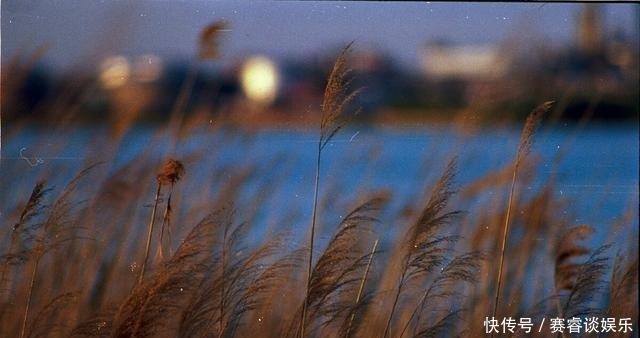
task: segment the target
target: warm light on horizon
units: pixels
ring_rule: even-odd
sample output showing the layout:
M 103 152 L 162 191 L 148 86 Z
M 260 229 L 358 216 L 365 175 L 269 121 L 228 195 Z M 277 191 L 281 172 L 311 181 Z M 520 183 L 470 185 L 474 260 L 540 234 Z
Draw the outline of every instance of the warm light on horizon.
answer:
M 271 60 L 263 56 L 255 56 L 250 58 L 243 64 L 240 75 L 242 87 L 245 94 L 250 100 L 258 103 L 267 105 L 273 103 L 276 97 L 279 83 L 279 77 L 277 67 Z
M 126 58 L 122 56 L 114 56 L 105 59 L 100 66 L 100 81 L 105 88 L 112 89 L 120 87 L 128 81 L 130 74 L 130 65 Z

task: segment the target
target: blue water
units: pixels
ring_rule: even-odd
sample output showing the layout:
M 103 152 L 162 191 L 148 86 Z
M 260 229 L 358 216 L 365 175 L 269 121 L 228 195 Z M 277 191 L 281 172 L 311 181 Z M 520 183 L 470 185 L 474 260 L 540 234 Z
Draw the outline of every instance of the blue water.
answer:
M 333 189 L 338 192 L 335 203 L 339 204 L 366 191 L 389 189 L 394 193 L 392 207 L 399 208 L 408 203 L 419 201 L 442 172 L 447 162 L 454 156 L 458 157 L 457 186 L 462 189 L 467 184 L 507 165 L 513 160 L 518 146 L 520 129 L 480 130 L 470 136 L 451 128 L 410 128 L 400 129 L 365 127 L 354 127 L 340 132 L 323 152 L 321 172 L 321 195 Z M 539 130 L 530 157 L 537 160 L 531 173 L 522 173 L 523 180 L 531 177 L 530 183 L 519 187 L 523 193 L 538 191 L 553 175 L 555 179 L 554 194 L 568 201 L 565 213 L 571 223 L 592 225 L 602 237 L 629 210 L 634 211 L 629 226 L 637 234 L 638 222 L 638 126 L 595 126 L 580 130 L 571 125 Z M 205 179 L 214 167 L 225 168 L 230 175 L 246 164 L 259 166 L 258 174 L 243 190 L 245 195 L 254 195 L 264 181 L 277 180 L 277 188 L 268 194 L 266 215 L 292 211 L 303 221 L 309 218 L 315 171 L 317 132 L 305 130 L 268 130 L 252 133 L 235 130 L 218 130 L 195 133 L 177 146 L 176 154 L 188 154 L 205 150 L 196 160 L 186 160 L 185 190 L 216 189 Z M 115 154 L 112 171 L 144 152 L 150 152 L 160 159 L 167 142 L 156 130 L 140 128 L 128 134 L 116 149 L 108 146 L 102 129 L 81 129 L 70 133 L 41 129 L 27 129 L 14 133 L 3 133 L 0 187 L 0 212 L 8 216 L 15 204 L 26 199 L 34 183 L 39 177 L 48 176 L 58 179 L 57 186 L 61 186 L 90 159 L 108 159 L 110 154 Z M 463 201 L 472 214 L 477 211 L 482 196 L 477 196 L 475 201 Z M 508 188 L 502 185 L 495 190 L 502 193 Z

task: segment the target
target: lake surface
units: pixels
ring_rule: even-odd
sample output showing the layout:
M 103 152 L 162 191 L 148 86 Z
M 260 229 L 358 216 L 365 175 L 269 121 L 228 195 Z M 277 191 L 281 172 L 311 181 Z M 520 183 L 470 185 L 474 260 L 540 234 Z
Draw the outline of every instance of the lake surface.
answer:
M 388 189 L 393 193 L 393 207 L 399 208 L 403 205 L 421 199 L 441 173 L 450 158 L 458 157 L 457 186 L 463 189 L 467 184 L 509 164 L 515 156 L 521 129 L 482 130 L 470 135 L 449 128 L 407 129 L 353 127 L 341 131 L 325 149 L 322 162 L 321 194 L 333 189 L 346 200 L 365 191 Z M 635 210 L 630 226 L 638 232 L 638 126 L 595 127 L 576 129 L 573 125 L 542 129 L 537 133 L 531 157 L 537 160 L 530 174 L 523 174 L 523 179 L 531 177 L 531 181 L 519 188 L 524 192 L 538 190 L 553 176 L 555 180 L 554 194 L 568 201 L 566 213 L 572 223 L 593 225 L 601 237 L 629 210 Z M 206 178 L 214 166 L 231 174 L 243 164 L 262 167 L 255 180 L 249 181 L 242 192 L 248 195 L 255 194 L 261 187 L 250 183 L 277 178 L 278 185 L 270 192 L 266 202 L 273 213 L 295 210 L 301 219 L 308 219 L 311 209 L 317 140 L 317 131 L 268 130 L 250 133 L 236 130 L 216 130 L 195 133 L 177 145 L 175 154 L 191 154 L 202 151 L 197 160 L 186 159 L 185 191 L 202 189 L 208 185 Z M 3 131 L 0 189 L 1 212 L 6 216 L 16 204 L 26 199 L 36 180 L 45 175 L 53 176 L 56 186 L 62 186 L 90 159 L 113 159 L 110 170 L 114 171 L 143 152 L 151 152 L 160 157 L 167 145 L 166 139 L 152 129 L 140 128 L 128 134 L 117 147 L 108 145 L 102 129 L 81 129 L 70 133 L 48 130 L 25 129 L 14 133 Z M 478 196 L 466 204 L 472 218 L 485 197 Z M 504 193 L 506 186 L 496 187 L 496 192 Z

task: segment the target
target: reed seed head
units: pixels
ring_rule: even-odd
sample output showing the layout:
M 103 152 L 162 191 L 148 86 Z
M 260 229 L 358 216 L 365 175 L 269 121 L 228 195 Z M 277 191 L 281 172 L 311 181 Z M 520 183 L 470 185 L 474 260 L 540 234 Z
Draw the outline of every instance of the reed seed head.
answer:
M 225 21 L 216 21 L 205 27 L 201 32 L 199 40 L 199 58 L 203 60 L 215 60 L 219 58 L 220 54 L 219 42 L 220 38 L 220 33 L 227 29 L 228 25 Z
M 157 176 L 157 179 L 160 184 L 173 184 L 177 182 L 183 176 L 184 172 L 184 165 L 179 161 L 172 159 L 168 159 L 164 164 L 161 171 Z

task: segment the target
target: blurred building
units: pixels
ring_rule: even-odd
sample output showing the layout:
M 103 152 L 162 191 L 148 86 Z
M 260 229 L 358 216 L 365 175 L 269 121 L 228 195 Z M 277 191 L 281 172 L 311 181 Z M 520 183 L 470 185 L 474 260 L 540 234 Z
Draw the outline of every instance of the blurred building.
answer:
M 425 78 L 430 84 L 428 94 L 435 100 L 450 105 L 488 105 L 488 111 L 501 107 L 527 106 L 572 92 L 573 98 L 567 109 L 569 117 L 578 119 L 593 98 L 600 98 L 595 118 L 622 118 L 638 115 L 637 101 L 638 73 L 638 41 L 633 39 L 628 32 L 619 28 L 607 29 L 604 20 L 602 8 L 599 4 L 583 4 L 576 16 L 574 41 L 561 48 L 538 45 L 528 49 L 519 50 L 507 44 L 479 45 L 463 45 L 437 41 L 428 43 L 421 51 L 421 67 Z
M 426 44 L 421 51 L 421 67 L 423 75 L 429 84 L 429 96 L 434 106 L 439 108 L 456 107 L 461 107 L 473 101 L 488 101 L 495 95 L 497 90 L 504 90 L 496 84 L 505 82 L 511 70 L 515 58 L 511 51 L 497 44 L 475 45 L 462 45 L 439 41 L 435 41 Z
M 501 50 L 497 45 L 453 45 L 441 42 L 427 43 L 427 45 L 422 52 L 422 69 L 427 77 L 439 79 L 453 78 L 464 79 L 496 79 L 501 78 L 506 75 L 509 69 L 512 57 L 507 51 Z

